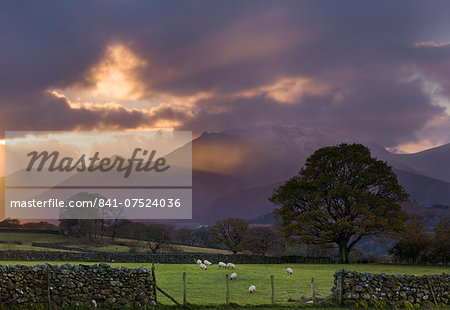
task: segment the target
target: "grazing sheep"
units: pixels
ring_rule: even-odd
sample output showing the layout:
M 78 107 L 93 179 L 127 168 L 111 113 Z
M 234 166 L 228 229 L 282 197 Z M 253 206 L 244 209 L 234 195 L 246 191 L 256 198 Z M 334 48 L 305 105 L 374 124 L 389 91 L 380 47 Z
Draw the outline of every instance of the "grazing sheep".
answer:
M 198 266 L 199 265 L 202 264 L 202 261 L 198 259 L 196 262 Z
M 225 268 L 228 266 L 223 262 L 219 262 L 218 266 L 220 267 L 218 268 Z
M 250 294 L 255 292 L 256 291 L 256 287 L 253 285 L 252 284 L 249 288 L 249 292 Z
M 230 277 L 230 280 L 236 279 L 237 278 L 237 274 L 236 273 L 232 273 Z
M 232 263 L 228 263 L 227 266 L 227 268 L 234 269 L 235 269 L 235 265 Z
M 293 274 L 293 270 L 291 268 L 287 268 L 286 271 L 288 274 L 292 275 Z
M 201 270 L 207 270 L 207 266 L 205 264 L 201 263 L 200 265 L 199 263 L 199 266 Z
M 212 265 L 212 263 L 207 260 L 204 260 L 204 264 L 210 266 L 208 265 Z

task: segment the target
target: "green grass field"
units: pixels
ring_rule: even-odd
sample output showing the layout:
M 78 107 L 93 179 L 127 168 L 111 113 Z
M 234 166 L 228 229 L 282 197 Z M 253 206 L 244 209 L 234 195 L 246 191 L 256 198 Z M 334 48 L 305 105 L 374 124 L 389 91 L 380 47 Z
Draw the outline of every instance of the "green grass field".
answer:
M 270 276 L 274 274 L 275 302 L 284 305 L 291 304 L 288 300 L 305 300 L 311 297 L 311 278 L 314 277 L 315 282 L 316 296 L 320 298 L 328 296 L 332 285 L 334 271 L 343 268 L 364 272 L 393 274 L 397 273 L 422 275 L 427 274 L 439 274 L 445 272 L 450 273 L 450 268 L 434 266 L 380 265 L 354 265 L 320 264 L 249 264 L 237 265 L 235 270 L 219 269 L 217 265 L 210 266 L 207 271 L 202 271 L 194 264 L 155 264 L 157 284 L 180 302 L 182 298 L 182 273 L 186 272 L 187 294 L 188 303 L 203 305 L 212 304 L 225 304 L 225 274 L 237 273 L 238 279 L 229 282 L 230 296 L 230 302 L 242 305 L 258 305 L 271 303 L 271 291 Z M 125 266 L 132 268 L 143 266 L 150 269 L 152 264 L 135 264 L 129 263 L 125 264 L 113 263 L 112 266 Z M 32 265 L 46 262 L 38 262 L 0 261 L 0 264 L 21 264 Z M 169 305 L 173 303 L 166 297 L 159 293 L 159 302 Z M 247 288 L 251 285 L 256 285 L 256 294 L 249 294 Z M 291 267 L 294 271 L 293 275 L 286 275 L 286 267 Z M 65 262 L 49 262 L 53 264 L 61 264 Z M 77 262 L 68 262 L 75 265 Z
M 336 270 L 343 268 L 364 272 L 393 274 L 397 273 L 422 275 L 423 274 L 439 274 L 443 272 L 450 272 L 450 268 L 431 266 L 383 265 L 357 265 L 319 264 L 247 264 L 237 265 L 236 270 L 219 269 L 216 261 L 205 271 L 200 270 L 196 264 L 156 264 L 156 276 L 158 285 L 178 300 L 182 301 L 182 275 L 184 271 L 187 276 L 187 301 L 192 304 L 203 305 L 217 305 L 225 303 L 226 289 L 225 275 L 237 272 L 238 278 L 229 282 L 230 302 L 241 305 L 262 305 L 271 303 L 271 275 L 274 275 L 275 302 L 284 306 L 293 305 L 287 300 L 308 300 L 311 296 L 311 278 L 314 277 L 316 296 L 322 298 L 329 295 L 333 280 L 333 275 Z M 31 242 L 72 242 L 71 238 L 58 235 L 26 233 L 0 233 L 0 240 L 11 241 L 21 241 L 23 245 L 0 244 L 0 250 L 16 249 L 21 250 L 52 250 L 54 249 L 32 247 Z M 184 246 L 179 246 L 180 250 L 185 252 L 216 253 L 230 254 L 230 252 L 223 250 Z M 110 252 L 126 252 L 129 248 L 123 245 L 107 244 L 89 249 Z M 152 264 L 115 263 L 111 266 L 125 266 L 132 268 L 143 266 L 150 269 Z M 0 261 L 0 264 L 21 264 L 32 265 L 45 262 Z M 158 292 L 159 303 L 169 305 L 174 304 L 168 298 Z M 138 245 L 138 252 L 146 251 L 146 243 L 141 241 Z M 249 294 L 247 288 L 251 285 L 256 285 L 256 294 Z M 293 275 L 286 274 L 286 267 L 291 267 L 294 271 Z M 115 239 L 120 242 L 130 242 L 126 239 Z M 49 262 L 53 264 L 61 264 L 66 262 Z M 68 262 L 74 265 L 78 262 Z
M 22 242 L 22 245 L 12 244 L 0 244 L 0 250 L 36 250 L 59 251 L 63 250 L 40 247 L 31 246 L 32 242 L 47 243 L 68 242 L 70 243 L 69 247 L 80 248 L 86 248 L 81 245 L 79 245 L 71 238 L 66 236 L 50 234 L 28 233 L 21 233 L 1 232 L 0 230 L 0 241 L 18 241 Z M 105 237 L 105 241 L 107 244 L 99 246 L 94 246 L 87 248 L 91 250 L 109 252 L 126 252 L 130 249 L 128 246 L 112 244 L 108 244 L 109 238 Z M 181 245 L 177 247 L 183 252 L 210 253 L 231 254 L 231 252 L 226 250 Z M 148 251 L 148 247 L 145 241 L 137 241 L 137 252 L 144 252 Z M 115 238 L 117 239 L 114 241 L 128 243 L 129 239 Z
M 177 245 L 177 247 L 180 251 L 184 252 L 207 253 L 231 254 L 232 252 L 225 250 L 220 249 L 199 247 L 193 246 L 181 245 Z M 109 252 L 126 252 L 129 250 L 129 246 L 110 244 L 106 245 L 89 247 L 90 250 Z M 147 252 L 148 248 L 147 243 L 143 241 L 134 241 L 138 244 L 137 252 Z M 115 241 L 128 243 L 131 240 L 127 239 L 121 239 L 119 238 Z M 82 246 L 74 245 L 71 247 L 76 247 L 83 248 Z
M 22 242 L 22 245 L 12 244 L 0 244 L 0 250 L 46 250 L 55 251 L 55 249 L 43 248 L 39 247 L 35 247 L 30 244 L 33 242 L 46 242 L 50 243 L 57 242 L 64 242 L 71 241 L 71 239 L 60 235 L 49 234 L 31 233 L 10 233 L 0 232 L 0 241 L 18 241 Z

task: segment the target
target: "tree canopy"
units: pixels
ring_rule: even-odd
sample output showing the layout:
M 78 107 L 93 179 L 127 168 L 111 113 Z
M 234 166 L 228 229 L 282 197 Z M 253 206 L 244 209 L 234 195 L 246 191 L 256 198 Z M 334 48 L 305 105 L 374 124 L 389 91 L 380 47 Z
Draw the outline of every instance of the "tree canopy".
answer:
M 281 229 L 287 240 L 316 244 L 326 244 L 335 243 L 339 248 L 341 262 L 347 263 L 350 250 L 365 236 L 397 235 L 403 228 L 408 215 L 401 210 L 401 202 L 406 200 L 408 196 L 399 183 L 395 174 L 390 166 L 384 162 L 372 157 L 368 148 L 360 144 L 347 144 L 343 143 L 336 146 L 325 147 L 317 150 L 307 159 L 305 165 L 298 174 L 276 189 L 269 200 L 281 206 L 273 212 L 280 220 Z

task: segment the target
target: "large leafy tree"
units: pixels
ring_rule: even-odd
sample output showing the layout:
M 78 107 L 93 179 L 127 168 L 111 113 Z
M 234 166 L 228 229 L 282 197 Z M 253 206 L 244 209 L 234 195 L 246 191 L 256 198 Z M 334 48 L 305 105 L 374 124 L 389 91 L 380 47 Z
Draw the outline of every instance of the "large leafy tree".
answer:
M 406 200 L 408 196 L 398 182 L 396 176 L 389 165 L 372 157 L 368 148 L 360 144 L 342 144 L 335 146 L 325 147 L 317 150 L 306 161 L 305 165 L 298 174 L 276 189 L 269 200 L 281 206 L 273 212 L 281 219 L 281 229 L 287 240 L 316 244 L 326 244 L 335 243 L 339 248 L 341 262 L 348 263 L 349 251 L 365 236 L 397 235 L 403 228 L 408 215 L 401 210 L 401 202 Z

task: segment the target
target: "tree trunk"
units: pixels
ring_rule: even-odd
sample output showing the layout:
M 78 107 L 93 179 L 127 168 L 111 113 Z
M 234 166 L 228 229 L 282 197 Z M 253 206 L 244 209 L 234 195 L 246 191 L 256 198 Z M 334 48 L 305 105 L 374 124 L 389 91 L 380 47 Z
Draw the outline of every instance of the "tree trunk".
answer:
M 349 252 L 350 252 L 346 244 L 344 245 L 339 245 L 340 255 L 340 263 L 348 264 L 349 262 Z
M 118 219 L 114 219 L 113 229 L 112 234 L 112 241 L 113 241 L 115 240 L 116 230 Z

